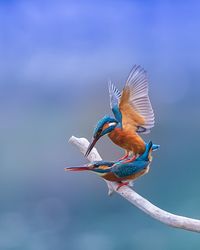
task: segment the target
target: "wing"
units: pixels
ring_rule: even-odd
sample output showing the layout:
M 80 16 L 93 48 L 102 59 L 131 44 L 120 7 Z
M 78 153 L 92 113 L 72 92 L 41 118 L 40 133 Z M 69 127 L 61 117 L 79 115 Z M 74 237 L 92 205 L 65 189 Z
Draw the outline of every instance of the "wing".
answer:
M 139 172 L 146 168 L 148 166 L 148 162 L 142 161 L 136 161 L 133 166 L 133 163 L 120 164 L 116 164 L 116 165 L 112 167 L 111 171 L 118 177 L 120 178 L 124 178 L 130 176 Z
M 110 106 L 114 115 L 117 120 L 117 121 L 121 123 L 122 121 L 122 115 L 119 109 L 119 101 L 121 97 L 121 93 L 120 92 L 114 85 L 114 84 L 110 83 L 112 82 L 110 80 L 108 84 L 109 88 L 110 102 Z
M 141 66 L 135 65 L 131 71 L 121 95 L 119 103 L 119 108 L 122 114 L 122 127 L 130 127 L 134 128 L 136 132 L 141 133 L 149 133 L 151 128 L 153 127 L 155 122 L 154 119 L 154 113 L 149 99 L 148 92 L 148 83 L 147 74 L 145 70 Z
M 115 85 L 110 82 L 112 81 L 109 81 L 108 85 L 109 89 L 110 101 L 110 106 L 112 110 L 117 104 L 118 107 L 119 103 L 119 100 L 121 96 L 121 94 L 119 90 L 114 86 Z

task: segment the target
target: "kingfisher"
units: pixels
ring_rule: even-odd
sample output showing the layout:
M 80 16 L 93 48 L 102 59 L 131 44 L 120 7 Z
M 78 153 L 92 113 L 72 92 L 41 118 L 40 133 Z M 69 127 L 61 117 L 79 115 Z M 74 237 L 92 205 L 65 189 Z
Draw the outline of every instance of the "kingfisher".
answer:
M 155 121 L 154 114 L 148 93 L 148 80 L 146 71 L 139 65 L 134 65 L 127 79 L 124 87 L 121 93 L 110 81 L 109 84 L 110 106 L 115 117 L 111 117 L 107 115 L 102 118 L 97 124 L 94 130 L 93 139 L 88 148 L 86 152 L 85 156 L 88 156 L 92 149 L 95 145 L 98 140 L 103 136 L 107 134 L 110 139 L 117 145 L 125 149 L 125 155 L 119 160 L 124 160 L 131 161 L 136 159 L 140 155 L 144 153 L 146 144 L 140 135 L 149 133 L 154 126 Z M 131 154 L 134 155 L 127 160 L 127 159 Z
M 153 149 L 153 145 L 151 141 L 147 144 L 146 144 L 144 153 L 137 157 L 135 160 L 127 162 L 124 160 L 119 161 L 115 162 L 114 161 L 110 162 L 104 161 L 95 161 L 91 163 L 82 166 L 78 166 L 70 167 L 65 168 L 65 171 L 88 171 L 93 172 L 97 174 L 104 179 L 109 181 L 116 182 L 118 183 L 117 190 L 122 186 L 130 184 L 129 183 L 129 182 L 134 180 L 147 173 L 148 173 L 150 164 L 152 161 L 152 157 L 151 153 Z

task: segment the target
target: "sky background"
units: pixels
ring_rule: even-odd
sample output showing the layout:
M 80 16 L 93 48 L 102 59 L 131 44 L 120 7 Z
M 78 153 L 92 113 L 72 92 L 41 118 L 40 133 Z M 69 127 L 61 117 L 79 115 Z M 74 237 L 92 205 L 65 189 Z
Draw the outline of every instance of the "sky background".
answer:
M 168 211 L 182 215 L 200 218 L 199 180 L 200 176 L 199 155 L 200 101 L 200 1 L 113 1 L 78 1 L 0 0 L 0 7 L 0 174 L 0 250 L 87 250 L 160 249 L 164 250 L 171 249 L 200 249 L 200 240 L 198 234 L 170 228 L 150 218 L 117 195 L 107 197 L 107 187 L 101 179 L 88 173 L 78 174 L 64 172 L 63 168 L 68 165 L 77 165 L 87 162 L 77 149 L 68 143 L 68 139 L 73 135 L 90 139 L 97 120 L 110 112 L 107 82 L 110 78 L 121 90 L 133 64 L 140 64 L 148 71 L 150 91 L 150 95 L 156 118 L 156 124 L 150 135 L 143 137 L 146 141 L 150 140 L 162 146 L 155 154 L 150 173 L 136 181 L 134 189 L 155 204 Z M 104 160 L 113 160 L 119 158 L 124 152 L 112 144 L 107 138 L 103 138 L 96 146 Z

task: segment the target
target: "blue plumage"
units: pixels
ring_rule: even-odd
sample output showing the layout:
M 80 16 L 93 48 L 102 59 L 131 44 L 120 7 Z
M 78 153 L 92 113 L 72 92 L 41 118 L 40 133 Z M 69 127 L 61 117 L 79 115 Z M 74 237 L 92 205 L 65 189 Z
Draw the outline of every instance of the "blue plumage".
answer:
M 150 150 L 151 150 L 153 145 L 151 141 L 146 145 L 146 147 L 145 152 L 134 161 L 132 162 L 125 163 L 122 161 L 123 162 L 119 162 L 112 166 L 110 170 L 116 175 L 121 178 L 135 174 L 141 171 L 146 168 L 147 168 L 150 163 L 149 156 Z
M 113 173 L 118 177 L 122 178 L 130 176 L 139 172 L 145 169 L 149 164 L 149 162 L 145 161 L 134 161 L 134 162 L 122 164 L 116 164 L 110 169 L 112 173 Z
M 113 106 L 112 111 L 116 119 L 119 124 L 118 126 L 121 128 L 122 128 L 122 114 L 120 110 L 119 109 L 118 105 L 114 105 L 116 106 Z
M 101 160 L 103 161 L 95 161 L 91 163 L 94 167 L 98 167 L 104 165 L 110 167 L 116 163 L 115 161 L 105 161 Z
M 96 137 L 98 133 L 102 133 L 103 127 L 106 123 L 116 123 L 117 126 L 118 122 L 116 119 L 115 119 L 107 115 L 106 115 L 100 120 L 99 120 L 94 130 L 93 137 Z M 103 134 L 100 135 L 103 136 Z
M 93 136 L 93 140 L 90 144 L 86 152 L 85 156 L 88 156 L 94 146 L 101 137 L 107 134 L 110 139 L 117 145 L 125 149 L 125 155 L 120 159 L 125 159 L 131 154 L 133 154 L 133 160 L 136 155 L 140 155 L 144 152 L 145 148 L 145 143 L 139 134 L 145 134 L 149 133 L 154 126 L 155 121 L 154 117 L 154 113 L 151 104 L 148 93 L 148 80 L 146 71 L 142 67 L 138 65 L 134 65 L 128 77 L 122 92 L 120 92 L 110 81 L 109 84 L 110 106 L 112 111 L 114 115 L 114 118 L 107 116 L 103 117 L 98 123 L 94 131 Z M 155 145 L 152 150 L 159 148 Z
M 146 147 L 145 152 L 135 160 L 136 161 L 126 163 L 126 161 L 123 161 L 117 162 L 114 164 L 112 164 L 110 168 L 106 169 L 93 168 L 92 171 L 100 173 L 107 173 L 111 172 L 117 176 L 117 177 L 122 178 L 130 176 L 139 172 L 147 168 L 150 163 L 149 155 L 150 151 L 151 150 L 153 145 L 151 141 L 146 145 Z M 99 166 L 106 165 L 107 165 L 108 162 L 104 162 L 104 165 L 101 161 Z
M 121 186 L 126 185 L 130 182 L 128 181 L 134 180 L 148 172 L 150 163 L 151 163 L 152 158 L 150 155 L 153 146 L 152 142 L 146 143 L 145 152 L 136 159 L 133 161 L 127 162 L 126 160 L 114 162 L 101 161 L 97 161 L 87 164 L 83 166 L 69 167 L 65 168 L 65 170 L 70 171 L 88 171 L 96 173 L 106 180 L 110 181 L 117 182 L 119 183 L 117 189 L 118 190 Z

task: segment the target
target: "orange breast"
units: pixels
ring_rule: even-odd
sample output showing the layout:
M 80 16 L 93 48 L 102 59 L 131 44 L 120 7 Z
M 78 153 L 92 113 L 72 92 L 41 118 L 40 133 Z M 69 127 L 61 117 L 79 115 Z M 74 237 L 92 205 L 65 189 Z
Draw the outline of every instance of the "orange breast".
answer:
M 117 145 L 125 149 L 125 150 L 134 152 L 134 154 L 140 154 L 144 153 L 145 149 L 145 144 L 141 137 L 136 133 L 132 130 L 117 128 L 115 128 L 112 132 L 108 134 L 109 138 Z

